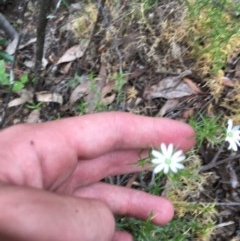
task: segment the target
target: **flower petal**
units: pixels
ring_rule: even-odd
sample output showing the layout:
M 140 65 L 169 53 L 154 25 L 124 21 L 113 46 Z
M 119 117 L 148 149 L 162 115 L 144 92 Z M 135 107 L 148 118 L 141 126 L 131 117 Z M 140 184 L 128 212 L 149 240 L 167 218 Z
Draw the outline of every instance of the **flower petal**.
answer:
M 187 158 L 185 156 L 181 156 L 174 159 L 175 164 L 176 163 L 178 163 L 183 161 Z
M 164 172 L 166 175 L 169 171 L 169 165 L 164 165 Z
M 172 172 L 177 173 L 177 171 L 178 171 L 176 166 L 174 165 L 170 165 L 170 168 Z
M 240 146 L 240 142 L 238 140 L 234 143 L 238 146 Z
M 175 166 L 177 169 L 184 169 L 186 167 L 181 163 L 176 163 Z
M 233 122 L 232 119 L 229 119 L 227 123 L 228 125 L 227 130 L 231 130 L 233 126 Z
M 164 161 L 158 158 L 155 158 L 151 160 L 151 163 L 159 165 L 157 164 L 159 164 L 163 162 Z
M 170 144 L 169 145 L 167 149 L 167 151 L 165 155 L 165 158 L 171 158 L 173 153 L 173 144 L 172 143 Z
M 163 163 L 158 165 L 154 168 L 153 172 L 156 173 L 154 174 L 161 172 L 164 168 L 165 166 Z
M 156 158 L 162 158 L 163 155 L 158 151 L 156 150 L 152 150 L 151 154 Z
M 236 143 L 232 140 L 230 142 L 229 140 L 229 145 L 228 149 L 233 149 L 231 150 L 237 151 L 237 147 Z
M 162 142 L 161 147 L 161 151 L 164 156 L 166 156 L 167 152 L 167 147 L 164 142 L 163 144 Z
M 180 150 L 176 152 L 172 155 L 172 159 L 178 158 L 179 157 L 183 155 L 183 154 L 182 150 Z
M 232 129 L 234 132 L 239 130 L 240 128 L 240 126 L 238 125 L 233 127 L 232 128 Z

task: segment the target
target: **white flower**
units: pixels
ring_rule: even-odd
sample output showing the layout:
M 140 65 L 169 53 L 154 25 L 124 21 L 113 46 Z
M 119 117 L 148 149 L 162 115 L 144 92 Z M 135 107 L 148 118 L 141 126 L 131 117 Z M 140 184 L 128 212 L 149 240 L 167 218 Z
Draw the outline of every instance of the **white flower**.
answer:
M 239 145 L 240 147 L 240 129 L 239 131 L 240 126 L 233 126 L 233 122 L 230 118 L 228 121 L 228 125 L 227 128 L 225 141 L 229 142 L 229 146 L 228 149 L 233 149 L 231 150 L 237 151 L 238 147 Z
M 163 143 L 161 145 L 161 151 L 153 150 L 152 149 L 152 154 L 153 158 L 151 161 L 154 165 L 155 166 L 153 172 L 156 173 L 163 171 L 166 175 L 169 171 L 171 171 L 174 173 L 178 173 L 176 172 L 180 169 L 184 169 L 184 165 L 181 162 L 185 160 L 185 156 L 184 156 L 182 151 L 180 150 L 175 152 L 173 146 L 173 144 L 169 144 L 168 147 Z

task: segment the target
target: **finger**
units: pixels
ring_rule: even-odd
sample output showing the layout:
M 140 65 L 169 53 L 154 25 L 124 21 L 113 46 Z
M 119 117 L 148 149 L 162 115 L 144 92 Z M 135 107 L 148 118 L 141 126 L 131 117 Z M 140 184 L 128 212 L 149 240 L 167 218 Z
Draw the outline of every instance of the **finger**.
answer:
M 192 128 L 183 123 L 166 119 L 145 117 L 124 113 L 113 113 L 105 113 L 89 115 L 40 124 L 30 125 L 19 125 L 5 130 L 1 132 L 0 144 L 2 148 L 0 154 L 6 174 L 3 180 L 10 181 L 15 184 L 26 185 L 37 187 L 43 187 L 49 190 L 55 190 L 69 178 L 76 167 L 79 159 L 85 159 L 94 158 L 115 150 L 148 148 L 159 146 L 161 142 L 168 143 L 172 143 L 181 149 L 189 149 L 194 143 L 194 132 Z
M 84 158 L 91 158 L 102 155 L 112 150 L 127 149 L 158 147 L 162 142 L 167 144 L 172 143 L 177 147 L 185 150 L 191 148 L 194 144 L 194 130 L 188 125 L 181 122 L 163 118 L 153 118 L 118 112 L 109 112 L 111 113 L 106 113 L 87 115 L 82 117 L 60 120 L 58 123 L 54 122 L 46 124 L 48 132 L 51 131 L 50 125 L 56 131 L 63 134 L 72 146 L 77 152 L 79 157 Z
M 98 183 L 86 187 L 80 188 L 75 191 L 74 195 L 81 197 L 93 198 L 101 201 L 107 204 L 111 209 L 115 213 L 120 215 L 129 216 L 137 218 L 146 220 L 150 217 L 152 222 L 156 224 L 161 225 L 168 223 L 172 219 L 174 212 L 172 204 L 165 198 L 151 195 L 144 192 L 123 187 L 110 185 L 103 183 Z
M 148 152 L 140 150 L 126 150 L 124 151 L 114 151 L 91 160 L 92 161 L 86 160 L 81 160 L 75 170 L 71 177 L 57 190 L 60 193 L 64 193 L 73 194 L 74 190 L 82 186 L 88 185 L 99 181 L 106 177 L 137 172 L 150 169 L 151 165 L 147 164 L 143 166 L 140 165 L 139 160 L 148 156 Z
M 94 200 L 85 199 L 56 195 L 35 189 L 6 186 L 0 188 L 0 240 L 4 240 L 45 241 L 50 241 L 54 240 L 63 241 L 69 240 L 74 241 L 84 240 L 85 241 L 112 241 L 115 230 L 115 222 L 112 214 L 109 208 L 104 204 L 98 201 Z
M 123 231 L 116 231 L 113 237 L 112 241 L 133 241 L 133 239 L 132 235 L 127 232 Z

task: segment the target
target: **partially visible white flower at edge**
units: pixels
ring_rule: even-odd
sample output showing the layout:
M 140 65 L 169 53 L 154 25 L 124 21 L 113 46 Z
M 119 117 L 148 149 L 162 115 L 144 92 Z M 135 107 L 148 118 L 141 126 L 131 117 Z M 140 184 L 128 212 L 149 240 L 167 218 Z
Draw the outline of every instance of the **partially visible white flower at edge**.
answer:
M 152 153 L 153 158 L 151 161 L 154 166 L 154 170 L 153 171 L 154 173 L 158 173 L 162 171 L 166 174 L 170 172 L 177 173 L 179 169 L 184 169 L 184 165 L 182 163 L 185 159 L 185 157 L 182 151 L 183 150 L 174 151 L 173 144 L 169 144 L 167 147 L 163 142 L 161 145 L 160 151 L 156 150 L 152 150 L 151 155 Z
M 225 141 L 229 143 L 229 145 L 228 149 L 232 149 L 233 151 L 237 151 L 238 147 L 239 145 L 240 147 L 240 126 L 233 126 L 233 122 L 230 118 L 228 121 L 228 125 L 227 128 Z

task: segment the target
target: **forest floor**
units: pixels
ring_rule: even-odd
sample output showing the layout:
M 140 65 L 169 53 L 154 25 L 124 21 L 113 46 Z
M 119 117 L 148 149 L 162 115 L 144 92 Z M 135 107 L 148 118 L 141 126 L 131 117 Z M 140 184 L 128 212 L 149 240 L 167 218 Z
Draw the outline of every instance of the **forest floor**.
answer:
M 34 73 L 36 34 L 38 10 L 36 2 L 30 0 L 24 9 L 24 1 L 14 1 L 0 10 L 22 37 L 16 52 L 4 31 L 0 31 L 0 43 L 0 58 L 1 87 L 0 92 L 1 128 L 20 123 L 35 123 L 104 111 L 123 111 L 147 116 L 171 118 L 192 124 L 197 132 L 198 142 L 193 154 L 201 160 L 197 175 L 203 175 L 205 180 L 202 186 L 195 190 L 195 195 L 184 195 L 184 201 L 214 205 L 216 212 L 213 218 L 214 225 L 209 228 L 211 235 L 199 235 L 197 229 L 185 231 L 186 235 L 178 239 L 168 234 L 167 238 L 149 238 L 144 240 L 198 240 L 235 241 L 240 240 L 240 187 L 239 183 L 240 169 L 240 152 L 229 153 L 227 146 L 223 141 L 228 119 L 232 119 L 235 124 L 240 124 L 240 41 L 239 22 L 240 4 L 233 1 L 202 1 L 154 0 L 137 1 L 127 0 L 104 0 L 96 4 L 92 1 L 62 1 L 60 7 L 53 6 L 49 14 L 45 42 L 43 64 L 40 77 L 41 85 L 35 83 Z M 11 70 L 14 74 L 14 84 L 11 92 L 7 83 Z M 195 218 L 194 214 L 184 212 L 188 219 Z M 11 61 L 12 55 L 15 59 L 14 66 Z M 137 182 L 139 177 L 135 177 L 132 183 Z M 181 219 L 182 215 L 175 218 Z M 207 218 L 202 214 L 202 218 Z

